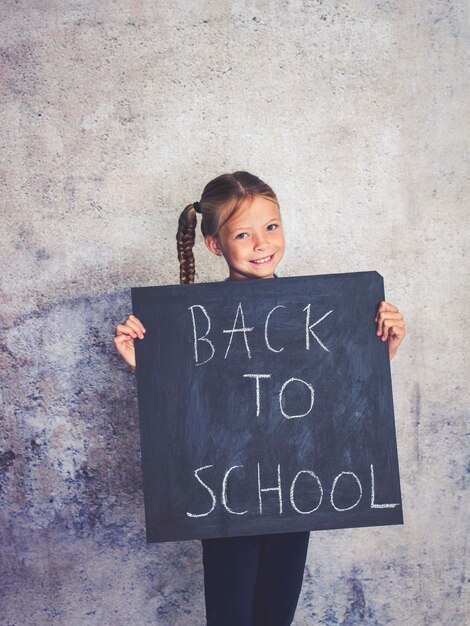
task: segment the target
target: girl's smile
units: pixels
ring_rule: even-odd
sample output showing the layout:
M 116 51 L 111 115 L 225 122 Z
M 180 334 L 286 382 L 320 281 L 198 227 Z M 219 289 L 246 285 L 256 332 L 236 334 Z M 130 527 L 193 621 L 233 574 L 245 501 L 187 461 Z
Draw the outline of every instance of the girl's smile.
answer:
M 242 206 L 232 218 L 222 227 L 217 235 L 213 237 L 208 234 L 205 238 L 206 245 L 211 252 L 217 255 L 223 255 L 229 267 L 230 279 L 237 280 L 256 278 L 273 278 L 275 270 L 284 254 L 285 244 L 279 209 L 274 202 L 262 196 L 254 196 L 250 202 Z
M 264 259 L 255 260 L 251 261 L 252 263 L 261 264 L 267 263 L 271 261 L 274 257 L 274 255 L 270 255 L 272 256 L 264 257 Z

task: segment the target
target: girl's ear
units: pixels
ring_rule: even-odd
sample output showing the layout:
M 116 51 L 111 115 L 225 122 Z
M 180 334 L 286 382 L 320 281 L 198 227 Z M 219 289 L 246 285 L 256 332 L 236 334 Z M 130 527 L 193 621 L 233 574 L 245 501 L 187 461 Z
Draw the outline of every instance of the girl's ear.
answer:
M 223 254 L 221 249 L 220 248 L 218 243 L 217 238 L 210 235 L 205 235 L 204 240 L 205 244 L 210 252 L 218 256 L 220 256 Z

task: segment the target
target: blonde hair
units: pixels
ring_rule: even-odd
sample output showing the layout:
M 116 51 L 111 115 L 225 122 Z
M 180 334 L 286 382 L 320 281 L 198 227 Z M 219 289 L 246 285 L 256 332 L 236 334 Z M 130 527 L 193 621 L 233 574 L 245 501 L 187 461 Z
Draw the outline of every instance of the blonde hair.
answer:
M 238 171 L 231 174 L 223 174 L 210 181 L 205 187 L 199 202 L 201 210 L 201 229 L 203 236 L 210 235 L 215 237 L 223 225 L 228 222 L 245 202 L 251 203 L 255 196 L 261 196 L 272 201 L 280 208 L 278 200 L 272 188 L 257 177 L 245 171 Z M 180 284 L 186 284 L 194 283 L 195 269 L 195 261 L 193 251 L 197 222 L 197 213 L 192 202 L 184 208 L 179 218 L 177 235 L 176 235 L 178 258 L 180 265 Z

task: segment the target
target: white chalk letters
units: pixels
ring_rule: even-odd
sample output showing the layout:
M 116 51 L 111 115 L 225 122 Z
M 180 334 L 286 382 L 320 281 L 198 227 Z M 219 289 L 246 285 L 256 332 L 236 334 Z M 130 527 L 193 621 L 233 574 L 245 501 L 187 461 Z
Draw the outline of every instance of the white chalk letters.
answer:
M 330 472 L 326 481 L 308 466 L 294 473 L 289 464 L 289 470 L 279 464 L 270 470 L 258 462 L 245 466 L 241 464 L 231 465 L 223 474 L 211 464 L 197 468 L 194 472 L 194 477 L 206 493 L 193 501 L 202 503 L 200 512 L 186 512 L 187 517 L 198 518 L 210 516 L 219 504 L 229 514 L 239 516 L 250 514 L 273 514 L 285 515 L 284 500 L 288 492 L 287 502 L 295 513 L 302 515 L 313 515 L 320 510 L 319 516 L 328 511 L 340 514 L 357 508 L 363 499 L 363 482 L 369 483 L 370 505 L 364 502 L 360 508 L 381 509 L 398 507 L 399 503 L 376 503 L 376 481 L 374 465 L 370 463 L 370 475 L 364 481 L 364 467 L 356 473 L 349 468 L 338 472 L 334 479 Z M 245 369 L 243 359 L 253 363 L 252 370 L 256 368 L 256 359 L 252 360 L 253 355 L 265 347 L 270 353 L 264 363 L 274 362 L 280 358 L 276 354 L 289 352 L 289 342 L 274 332 L 273 326 L 280 309 L 286 309 L 286 305 L 280 304 L 273 307 L 266 316 L 261 335 L 256 336 L 257 329 L 246 321 L 243 307 L 240 301 L 234 314 L 232 327 L 221 330 L 220 343 L 211 328 L 211 318 L 206 308 L 198 303 L 187 308 L 191 314 L 193 336 L 192 341 L 194 362 L 196 366 L 203 366 L 219 355 L 224 359 L 224 365 L 236 362 L 239 371 Z M 253 398 L 253 416 L 260 418 L 272 405 L 272 398 L 277 403 L 280 414 L 287 420 L 314 417 L 315 390 L 311 382 L 291 375 L 282 384 L 273 380 L 273 374 L 265 371 L 248 372 L 241 374 L 246 381 L 246 392 L 249 398 Z M 311 353 L 315 350 L 330 360 L 333 356 L 332 351 L 318 335 L 318 325 L 333 313 L 333 309 L 324 312 L 312 323 L 311 304 L 297 310 L 301 317 L 299 342 Z M 295 410 L 288 406 L 292 393 L 288 391 L 293 386 L 296 405 Z M 244 493 L 245 502 L 236 501 L 240 493 Z M 290 330 L 295 322 L 295 316 L 288 321 Z M 282 427 L 286 429 L 298 429 L 295 425 Z M 289 363 L 295 363 L 297 358 L 290 356 Z M 213 484 L 220 485 L 220 497 L 216 495 L 219 490 Z M 250 501 L 250 510 L 243 508 Z M 277 474 L 277 480 L 272 480 L 273 474 Z M 280 371 L 273 366 L 273 373 Z M 223 338 L 228 334 L 228 342 Z M 242 338 L 244 343 L 237 344 Z
M 196 365 L 203 365 L 212 359 L 215 355 L 215 348 L 213 343 L 208 337 L 211 327 L 211 320 L 206 308 L 202 305 L 196 304 L 187 308 L 191 311 L 193 334 L 194 358 Z M 231 347 L 234 333 L 243 333 L 244 340 L 247 357 L 251 359 L 251 352 L 247 334 L 254 331 L 254 327 L 248 327 L 245 323 L 245 317 L 241 301 L 239 302 L 231 329 L 225 329 L 221 332 L 231 335 L 225 352 L 224 359 L 228 358 Z M 310 322 L 310 317 L 311 305 L 309 304 L 302 310 L 306 312 L 305 319 L 305 349 L 310 351 L 310 335 L 312 335 L 321 348 L 327 352 L 331 352 L 313 331 L 312 329 L 334 311 L 332 310 L 328 311 L 312 324 Z M 284 346 L 277 348 L 273 347 L 270 340 L 268 327 L 272 313 L 279 308 L 285 308 L 285 305 L 277 305 L 267 313 L 264 329 L 264 337 L 266 348 L 273 352 L 278 353 L 284 350 Z M 205 360 L 201 361 L 198 348 L 198 342 L 206 342 L 210 347 L 211 353 Z M 199 310 L 202 314 L 196 315 L 194 310 Z M 239 325 L 239 317 L 241 320 L 241 325 Z
M 315 513 L 323 502 L 324 490 L 323 485 L 318 475 L 309 469 L 301 469 L 295 476 L 291 482 L 289 489 L 289 501 L 293 510 L 297 513 L 304 515 Z M 358 506 L 363 496 L 363 488 L 359 478 L 353 471 L 342 471 L 334 478 L 330 491 L 329 503 L 334 511 L 341 512 L 351 510 Z M 279 505 L 278 509 L 279 515 L 283 515 L 283 494 L 281 476 L 281 465 L 277 463 L 277 482 L 276 486 L 262 486 L 260 463 L 257 462 L 257 495 L 259 514 L 263 516 L 263 494 L 270 492 L 277 492 Z M 297 505 L 295 499 L 295 490 L 297 481 L 302 474 L 310 476 L 314 486 L 312 498 L 312 508 L 308 510 L 301 510 Z M 213 465 L 207 465 L 195 470 L 194 474 L 199 483 L 208 491 L 212 505 L 208 511 L 200 513 L 185 512 L 188 517 L 204 517 L 210 515 L 214 510 L 217 504 L 217 499 L 214 490 L 200 478 L 199 473 L 203 470 L 214 467 Z M 348 490 L 358 494 L 355 502 L 347 507 L 339 507 L 335 499 L 335 491 L 341 481 L 345 481 Z M 245 515 L 249 510 L 238 511 L 231 508 L 227 503 L 228 480 L 229 476 L 234 469 L 245 467 L 242 465 L 234 465 L 225 472 L 222 482 L 221 497 L 221 504 L 227 512 L 236 515 Z M 370 465 L 371 496 L 370 508 L 395 508 L 400 503 L 375 504 L 375 477 L 373 464 Z
M 288 419 L 304 417 L 311 412 L 314 402 L 314 388 L 310 383 L 299 378 L 291 377 L 282 384 L 279 393 L 279 407 L 283 416 Z M 197 366 L 205 364 L 215 356 L 216 350 L 212 341 L 208 338 L 211 328 L 211 319 L 205 307 L 197 304 L 189 307 L 192 317 L 194 360 Z M 293 382 L 299 383 L 308 388 L 309 402 L 307 410 L 299 414 L 289 414 L 284 407 L 284 390 Z M 225 352 L 224 359 L 228 357 L 232 345 L 232 341 L 235 333 L 243 333 L 245 348 L 248 359 L 252 358 L 248 337 L 248 333 L 253 331 L 254 327 L 246 326 L 242 303 L 239 302 L 231 329 L 225 329 L 221 332 L 231 335 Z M 304 308 L 305 314 L 305 349 L 310 351 L 310 334 L 314 337 L 321 348 L 327 352 L 331 352 L 311 329 L 318 324 L 330 314 L 332 310 L 326 313 L 312 324 L 310 323 L 311 305 L 309 304 Z M 262 373 L 245 373 L 243 377 L 255 379 L 256 417 L 260 416 L 261 400 L 260 379 L 270 378 L 272 374 Z M 268 328 L 271 316 L 276 309 L 286 307 L 282 305 L 277 305 L 267 313 L 264 329 L 264 339 L 266 347 L 270 351 L 278 353 L 284 350 L 284 346 L 275 349 L 270 342 Z M 199 342 L 206 342 L 210 348 L 210 354 L 205 359 L 201 360 L 198 347 Z M 200 309 L 200 314 L 196 316 L 195 310 Z

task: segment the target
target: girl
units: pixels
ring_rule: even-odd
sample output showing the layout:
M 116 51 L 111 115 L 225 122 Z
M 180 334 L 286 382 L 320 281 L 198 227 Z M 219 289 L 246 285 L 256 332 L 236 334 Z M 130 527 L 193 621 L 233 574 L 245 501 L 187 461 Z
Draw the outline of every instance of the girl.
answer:
M 206 614 L 208 626 L 287 626 L 292 623 L 301 589 L 309 540 L 309 531 L 264 535 L 202 539 Z M 256 176 L 242 170 L 231 174 L 223 174 L 209 182 L 204 189 L 200 201 L 187 205 L 179 217 L 179 226 L 176 238 L 180 271 L 180 284 L 194 283 L 195 267 L 193 252 L 198 213 L 202 215 L 201 228 L 205 243 L 210 252 L 225 259 L 229 270 L 228 280 L 263 279 L 277 278 L 275 271 L 284 254 L 285 246 L 279 203 L 273 190 Z M 406 333 L 403 316 L 395 306 L 382 300 L 378 306 L 375 320 L 377 324 L 376 334 L 384 341 L 388 341 L 389 357 L 393 358 Z M 116 325 L 114 342 L 117 349 L 134 373 L 136 368 L 134 339 L 144 337 L 145 327 L 132 313 L 124 323 Z

